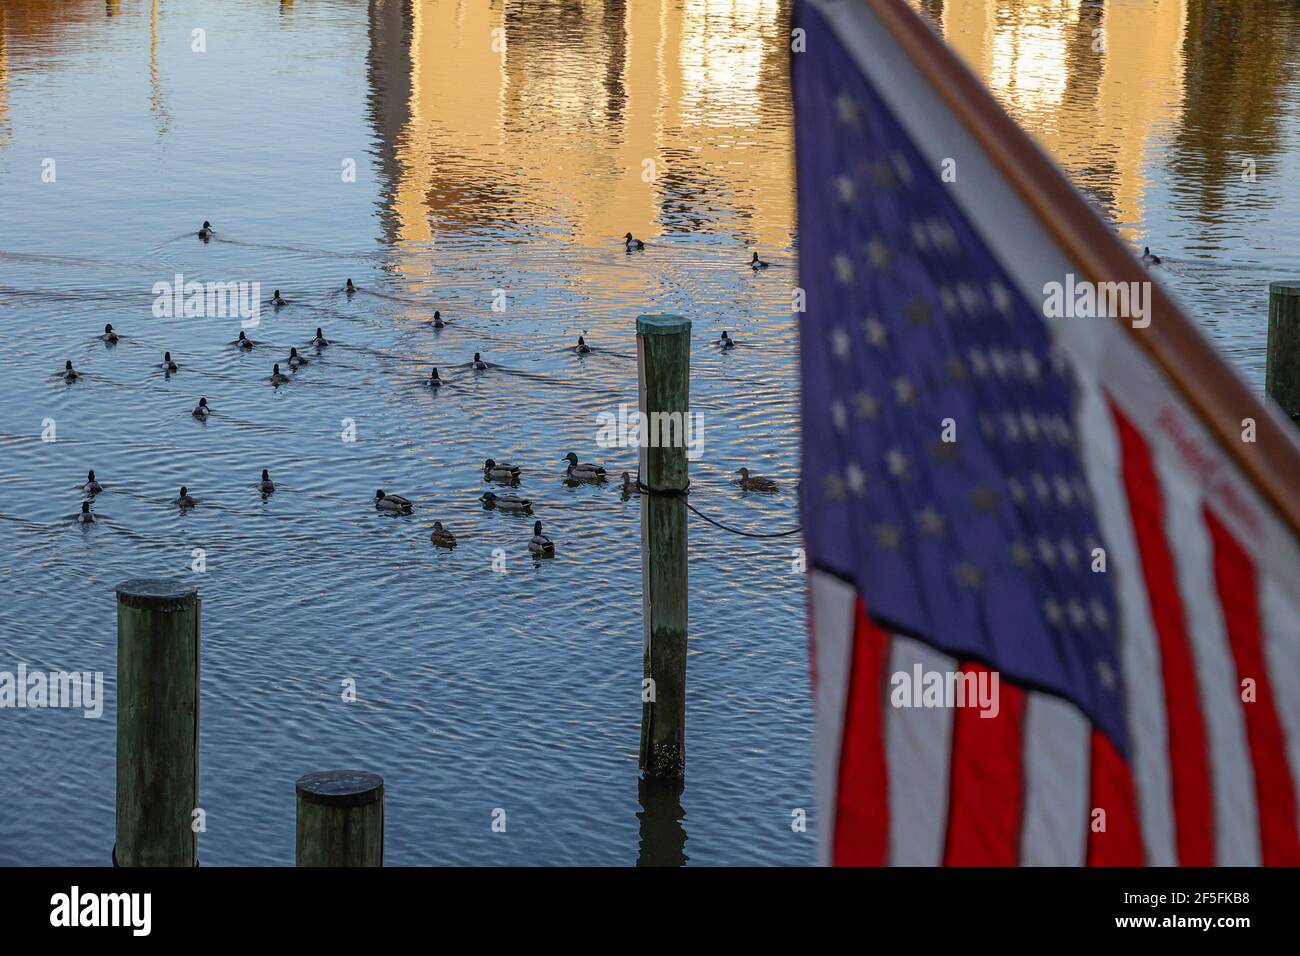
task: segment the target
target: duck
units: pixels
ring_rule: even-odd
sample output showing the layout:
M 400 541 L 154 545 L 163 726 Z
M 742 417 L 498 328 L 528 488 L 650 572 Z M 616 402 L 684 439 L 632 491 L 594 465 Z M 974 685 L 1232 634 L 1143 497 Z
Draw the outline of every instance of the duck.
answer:
M 721 334 L 721 336 L 717 343 L 720 348 L 725 350 L 734 348 L 736 344 L 734 340 L 729 336 L 728 332 L 724 330 Z
M 160 366 L 164 371 L 170 374 L 179 371 L 179 366 L 172 358 L 170 352 L 165 352 L 163 361 Z
M 352 278 L 347 278 L 346 283 L 345 290 L 349 295 L 357 291 L 357 289 L 353 282 Z
M 637 482 L 631 478 L 629 472 L 626 471 L 621 474 L 621 480 L 620 489 L 625 497 L 640 493 Z
M 211 238 L 214 232 L 209 221 L 205 220 L 197 234 L 199 238 L 205 241 Z
M 388 495 L 381 489 L 376 491 L 375 500 L 376 510 L 402 514 L 411 514 L 413 507 L 412 502 L 405 497 L 394 495 Z
M 271 383 L 277 387 L 289 381 L 289 378 L 281 373 L 279 364 L 275 364 L 273 367 L 273 372 L 270 378 Z
M 479 498 L 487 508 L 493 508 L 512 513 L 530 513 L 532 505 L 531 500 L 517 495 L 509 494 L 498 495 L 491 491 L 487 491 Z
M 576 352 L 580 354 L 589 354 L 592 350 L 585 342 L 584 336 L 579 335 L 577 344 L 575 348 Z
M 82 375 L 73 368 L 71 360 L 65 361 L 65 368 L 62 374 L 62 378 L 69 383 L 74 382 Z
M 318 327 L 314 338 L 311 344 L 317 348 L 323 348 L 329 346 L 330 342 L 324 336 L 321 328 Z
M 744 490 L 753 491 L 772 492 L 778 490 L 778 484 L 773 480 L 765 477 L 755 476 L 750 476 L 748 468 L 742 467 L 737 472 L 740 476 L 739 483 Z
M 440 311 L 435 310 L 434 316 L 432 320 L 432 324 L 435 329 L 441 329 L 445 327 L 445 322 L 441 316 Z
M 644 242 L 634 238 L 629 231 L 625 236 L 625 247 L 628 251 L 644 249 Z
M 299 355 L 296 347 L 292 347 L 287 362 L 291 369 L 296 369 L 303 365 L 308 364 L 308 360 Z
M 1143 262 L 1153 264 L 1159 264 L 1163 261 L 1158 255 L 1152 255 L 1148 246 L 1144 246 L 1143 252 L 1141 259 Z
M 287 304 L 281 295 L 280 290 L 276 289 L 273 294 L 271 302 L 272 305 L 278 308 Z
M 749 263 L 750 267 L 756 271 L 769 268 L 769 263 L 760 260 L 757 252 L 754 252 L 751 260 Z
M 182 510 L 194 507 L 197 503 L 195 499 L 190 495 L 186 486 L 180 486 L 179 495 L 174 504 Z
M 601 466 L 589 463 L 580 464 L 575 453 L 569 452 L 563 460 L 568 462 L 565 475 L 569 481 L 603 481 L 606 477 L 606 470 Z
M 202 397 L 199 401 L 198 405 L 192 410 L 192 416 L 201 421 L 206 421 L 210 413 L 206 398 Z
M 553 555 L 555 550 L 554 542 L 542 533 L 543 526 L 541 521 L 536 521 L 533 529 L 534 533 L 529 543 L 529 551 L 536 555 Z
M 119 340 L 119 336 L 114 330 L 112 324 L 106 324 L 104 328 L 104 332 L 100 337 L 103 342 L 110 344 L 116 344 Z
M 275 483 L 270 479 L 268 469 L 263 469 L 261 473 L 261 479 L 258 486 L 260 492 L 265 495 L 273 493 L 276 489 Z
M 452 533 L 446 530 L 440 521 L 435 521 L 433 525 L 433 529 L 430 537 L 432 544 L 436 546 L 450 549 L 456 547 L 456 538 Z
M 486 370 L 488 366 L 481 358 L 480 353 L 475 352 L 471 366 L 476 370 Z
M 76 522 L 80 524 L 86 524 L 93 523 L 95 519 L 93 514 L 91 513 L 89 501 L 83 501 L 81 505 L 81 511 L 76 517 Z
M 92 496 L 96 495 L 103 491 L 103 486 L 96 479 L 94 469 L 88 471 L 87 479 L 83 487 L 84 494 Z
M 433 366 L 429 379 L 427 379 L 425 384 L 429 387 L 434 388 L 439 388 L 445 383 L 440 379 L 438 369 L 439 368 Z
M 484 464 L 484 471 L 485 479 L 490 479 L 502 481 L 517 481 L 521 471 L 519 467 L 506 462 L 497 462 L 489 457 Z
M 245 332 L 241 330 L 239 333 L 238 338 L 231 343 L 241 349 L 246 350 L 251 350 L 254 346 L 254 342 L 246 337 Z

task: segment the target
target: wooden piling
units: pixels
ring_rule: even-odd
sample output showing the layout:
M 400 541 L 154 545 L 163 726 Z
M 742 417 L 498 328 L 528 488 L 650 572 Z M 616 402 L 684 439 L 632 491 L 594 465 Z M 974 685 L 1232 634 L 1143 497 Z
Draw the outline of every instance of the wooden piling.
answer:
M 296 864 L 301 867 L 379 867 L 383 865 L 384 815 L 384 784 L 381 775 L 352 769 L 305 774 L 297 780 Z
M 117 586 L 117 648 L 116 837 L 112 860 L 119 866 L 196 866 L 198 835 L 193 825 L 193 812 L 198 806 L 199 736 L 200 602 L 197 589 L 174 579 L 132 579 Z
M 671 315 L 644 315 L 637 318 L 639 406 L 641 431 L 658 439 L 670 430 L 657 425 L 656 413 L 673 413 L 680 427 L 677 440 L 662 446 L 643 440 L 640 451 L 644 638 L 643 671 L 651 691 L 644 692 L 639 765 L 649 777 L 683 777 L 685 764 L 685 702 L 688 610 L 687 535 L 686 491 L 689 485 L 685 430 L 688 423 L 691 321 Z
M 1300 280 L 1270 282 L 1266 371 L 1266 394 L 1294 421 L 1300 421 Z

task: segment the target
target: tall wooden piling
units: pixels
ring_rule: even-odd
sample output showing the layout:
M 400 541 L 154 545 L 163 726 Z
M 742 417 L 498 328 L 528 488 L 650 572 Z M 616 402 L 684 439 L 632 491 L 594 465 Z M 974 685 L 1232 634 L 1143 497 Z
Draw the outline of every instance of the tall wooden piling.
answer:
M 1300 421 L 1300 280 L 1270 282 L 1266 371 L 1266 394 L 1294 421 Z
M 685 707 L 688 601 L 686 492 L 689 484 L 686 442 L 689 408 L 690 346 L 691 321 L 671 315 L 644 315 L 637 318 L 639 406 L 643 436 L 640 452 L 644 637 L 643 672 L 647 682 L 644 689 L 639 763 L 648 776 L 683 777 L 685 761 Z
M 384 819 L 384 784 L 381 775 L 353 770 L 335 770 L 304 775 L 297 780 L 296 864 L 301 867 L 378 867 L 383 865 Z
M 198 806 L 199 740 L 200 604 L 197 589 L 172 579 L 133 579 L 117 586 L 117 656 L 116 837 L 112 860 L 119 866 L 194 866 L 197 862 L 197 832 L 192 823 Z

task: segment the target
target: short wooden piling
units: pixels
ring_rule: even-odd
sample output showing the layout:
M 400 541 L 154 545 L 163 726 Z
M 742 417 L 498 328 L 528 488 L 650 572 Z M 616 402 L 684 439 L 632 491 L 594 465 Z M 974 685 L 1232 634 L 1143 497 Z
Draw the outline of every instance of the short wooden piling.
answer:
M 1266 394 L 1294 421 L 1300 421 L 1300 280 L 1270 282 L 1266 371 Z
M 297 780 L 296 864 L 301 867 L 378 867 L 383 865 L 384 819 L 384 784 L 381 775 L 351 769 L 306 774 Z
M 118 866 L 164 866 L 187 867 L 197 865 L 197 831 L 192 822 L 198 806 L 199 741 L 200 602 L 197 589 L 172 579 L 133 579 L 117 586 L 117 656 L 116 835 L 112 861 Z
M 689 485 L 686 438 L 689 408 L 690 349 L 691 321 L 671 315 L 644 315 L 637 318 L 639 406 L 641 430 L 652 438 L 641 442 L 640 454 L 644 637 L 643 670 L 645 678 L 639 764 L 649 777 L 682 777 L 685 771 L 685 708 L 688 602 L 686 491 Z M 661 441 L 676 434 L 677 441 Z

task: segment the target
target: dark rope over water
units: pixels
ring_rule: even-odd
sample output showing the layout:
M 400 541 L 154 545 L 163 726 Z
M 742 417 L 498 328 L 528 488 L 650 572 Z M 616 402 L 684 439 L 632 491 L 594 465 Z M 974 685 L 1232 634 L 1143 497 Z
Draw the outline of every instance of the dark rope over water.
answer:
M 746 531 L 730 527 L 704 514 L 687 501 L 686 506 L 689 510 L 707 522 L 725 531 L 740 536 L 763 539 L 784 537 L 800 533 L 803 530 L 801 526 L 786 531 L 771 533 L 759 533 Z M 689 493 L 689 479 L 686 488 L 680 489 L 653 489 L 643 483 L 638 475 L 635 485 L 639 493 L 646 495 L 669 497 L 687 497 Z

